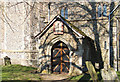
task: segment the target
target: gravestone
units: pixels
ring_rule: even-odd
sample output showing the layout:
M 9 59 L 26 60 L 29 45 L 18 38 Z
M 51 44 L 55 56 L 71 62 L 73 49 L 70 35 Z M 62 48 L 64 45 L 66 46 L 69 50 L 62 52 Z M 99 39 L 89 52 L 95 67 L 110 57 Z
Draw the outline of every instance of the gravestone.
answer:
M 86 65 L 91 77 L 92 77 L 93 82 L 98 81 L 98 77 L 94 67 L 90 61 L 86 61 L 86 63 L 85 61 Z
M 10 65 L 11 63 L 11 61 L 9 57 L 7 55 L 4 59 L 5 66 L 6 65 Z
M 104 81 L 109 80 L 111 82 L 116 81 L 114 82 L 119 82 L 119 79 L 114 69 L 115 68 L 108 68 L 108 70 L 104 69 L 101 70 L 101 74 Z

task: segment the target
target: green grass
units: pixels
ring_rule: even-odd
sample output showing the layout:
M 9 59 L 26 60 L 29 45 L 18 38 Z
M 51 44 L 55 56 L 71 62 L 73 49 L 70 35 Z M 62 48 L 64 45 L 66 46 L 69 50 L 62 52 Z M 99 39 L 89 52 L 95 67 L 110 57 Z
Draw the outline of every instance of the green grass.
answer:
M 120 81 L 120 71 L 118 72 L 117 73 L 119 79 Z
M 36 68 L 30 67 L 19 65 L 10 65 L 6 66 L 2 66 L 2 80 L 40 80 L 40 75 L 38 74 L 33 73 L 33 71 L 38 70 Z
M 38 74 L 32 73 L 36 70 L 38 69 L 36 68 L 26 66 L 18 65 L 9 65 L 7 66 L 2 66 L 2 80 L 41 80 L 40 75 Z M 73 80 L 80 80 L 78 81 L 83 80 L 92 80 L 91 76 L 88 74 L 84 74 L 77 76 L 73 76 L 70 78 L 68 79 Z M 99 72 L 97 72 L 97 74 L 99 78 L 99 80 L 101 80 L 101 76 Z M 120 72 L 117 72 L 117 74 L 120 80 Z
M 86 80 L 90 80 L 88 81 L 92 80 L 91 76 L 89 76 L 91 75 L 86 73 L 81 75 L 76 76 L 72 76 L 72 77 L 68 79 L 73 80 L 79 80 L 77 81 Z M 100 72 L 97 72 L 99 82 L 100 80 L 101 82 L 102 78 Z
M 91 80 L 91 78 L 89 74 L 81 74 L 83 75 L 73 76 L 69 79 L 71 80 Z

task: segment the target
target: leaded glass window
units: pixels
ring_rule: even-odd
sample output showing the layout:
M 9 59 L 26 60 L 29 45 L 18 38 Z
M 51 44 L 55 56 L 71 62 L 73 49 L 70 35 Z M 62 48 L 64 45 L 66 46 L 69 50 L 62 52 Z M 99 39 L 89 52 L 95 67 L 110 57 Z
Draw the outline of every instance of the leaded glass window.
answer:
M 107 7 L 104 3 L 103 10 L 103 16 L 107 16 Z
M 65 19 L 68 19 L 68 10 L 69 9 L 65 8 Z
M 66 19 L 68 19 L 68 9 L 66 8 L 61 8 L 61 16 L 65 18 Z
M 64 9 L 62 7 L 61 12 L 61 16 L 64 17 Z
M 101 5 L 99 5 L 98 8 L 98 17 L 101 17 Z

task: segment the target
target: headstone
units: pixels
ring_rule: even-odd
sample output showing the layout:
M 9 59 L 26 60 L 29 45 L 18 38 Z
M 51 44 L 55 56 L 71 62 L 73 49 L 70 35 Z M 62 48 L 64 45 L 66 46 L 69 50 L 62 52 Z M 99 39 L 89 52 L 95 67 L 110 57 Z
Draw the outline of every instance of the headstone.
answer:
M 6 65 L 10 65 L 11 63 L 11 61 L 9 57 L 7 55 L 4 59 L 5 66 Z
M 119 82 L 119 79 L 114 69 L 115 68 L 108 68 L 108 70 L 102 69 L 101 72 L 102 77 L 104 81 L 108 80 L 112 82 L 115 81 L 115 82 Z
M 89 72 L 91 77 L 92 77 L 93 82 L 97 81 L 98 79 L 98 77 L 94 67 L 91 62 L 92 61 L 87 61 L 85 62 Z

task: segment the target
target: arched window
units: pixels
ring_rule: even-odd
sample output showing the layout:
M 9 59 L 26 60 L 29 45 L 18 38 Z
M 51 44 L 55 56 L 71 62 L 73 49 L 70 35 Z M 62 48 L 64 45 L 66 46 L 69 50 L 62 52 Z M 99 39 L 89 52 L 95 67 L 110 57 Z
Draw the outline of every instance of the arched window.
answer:
M 103 16 L 107 16 L 107 7 L 104 3 L 103 10 Z
M 99 5 L 98 8 L 98 17 L 101 17 L 101 5 Z
M 53 30 L 54 34 L 63 34 L 63 27 L 64 27 L 62 22 L 60 21 L 56 21 L 53 25 Z
M 61 16 L 64 17 L 64 8 L 62 8 L 61 11 Z
M 61 8 L 61 16 L 64 17 L 66 18 L 64 19 L 68 19 L 68 9 L 66 8 Z
M 65 8 L 65 19 L 68 19 L 68 10 L 69 9 Z

